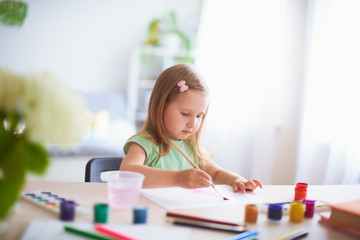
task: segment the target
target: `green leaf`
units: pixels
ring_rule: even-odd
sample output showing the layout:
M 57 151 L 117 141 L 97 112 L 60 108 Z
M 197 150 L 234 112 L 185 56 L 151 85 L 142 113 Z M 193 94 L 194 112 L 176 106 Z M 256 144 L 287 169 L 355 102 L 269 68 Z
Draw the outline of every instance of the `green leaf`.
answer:
M 18 177 L 14 179 L 8 178 L 6 178 L 0 179 L 0 188 L 2 195 L 0 198 L 0 220 L 4 219 L 8 216 L 17 200 L 25 182 L 25 170 L 23 169 L 18 169 Z
M 1 155 L 6 152 L 11 146 L 16 139 L 14 135 L 9 133 L 9 132 L 4 129 L 3 124 L 3 119 L 2 121 L 0 117 L 0 165 L 2 161 Z
M 27 161 L 26 165 L 28 170 L 34 173 L 39 174 L 43 174 L 46 170 L 49 164 L 50 160 L 48 153 L 44 147 L 40 144 L 35 143 L 27 142 L 25 146 L 24 147 L 24 154 L 26 154 Z
M 157 46 L 159 45 L 160 37 L 160 28 L 161 20 L 157 19 L 154 19 L 150 24 L 149 26 L 147 38 L 146 37 L 145 43 L 146 45 L 150 45 Z
M 23 2 L 19 1 L 5 0 L 1 2 L 0 3 L 0 22 L 1 22 L 6 25 L 11 26 L 22 26 L 26 17 L 27 13 L 27 4 Z
M 21 152 L 18 151 L 21 144 L 21 140 L 19 141 L 12 141 L 12 143 L 6 151 L 0 153 L 0 159 L 1 157 L 0 166 L 1 172 L 2 172 L 0 180 L 0 192 L 3 194 L 0 198 L 0 219 L 4 219 L 9 213 L 16 202 L 18 198 L 22 188 L 25 182 L 25 176 L 26 164 Z
M 12 114 L 7 114 L 7 116 L 4 120 L 7 124 L 7 129 L 5 129 L 11 133 L 16 133 L 17 131 L 17 127 L 19 123 L 21 118 L 20 114 L 16 113 L 10 113 Z
M 0 155 L 0 192 L 2 193 L 0 199 L 0 219 L 4 219 L 10 212 L 20 195 L 20 193 L 24 185 L 26 178 L 26 172 L 31 171 L 39 174 L 45 172 L 46 169 L 49 163 L 49 158 L 48 154 L 41 144 L 32 143 L 23 136 L 19 136 L 13 135 L 3 130 L 0 124 L 0 145 L 6 144 L 7 148 L 1 148 Z
M 189 39 L 186 34 L 181 31 L 177 30 L 176 32 L 181 39 L 182 41 L 183 46 L 187 49 L 185 50 L 191 50 L 191 43 Z

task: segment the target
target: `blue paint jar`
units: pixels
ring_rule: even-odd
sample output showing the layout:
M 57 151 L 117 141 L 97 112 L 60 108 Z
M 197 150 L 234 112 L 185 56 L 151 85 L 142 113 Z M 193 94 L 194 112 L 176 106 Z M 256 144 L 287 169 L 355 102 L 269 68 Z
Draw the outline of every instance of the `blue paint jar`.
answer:
M 283 210 L 283 206 L 280 204 L 270 204 L 268 207 L 268 219 L 274 221 L 280 221 L 282 217 Z
M 148 209 L 146 206 L 140 205 L 135 205 L 133 209 L 133 223 L 136 224 L 142 224 L 146 223 L 147 219 Z

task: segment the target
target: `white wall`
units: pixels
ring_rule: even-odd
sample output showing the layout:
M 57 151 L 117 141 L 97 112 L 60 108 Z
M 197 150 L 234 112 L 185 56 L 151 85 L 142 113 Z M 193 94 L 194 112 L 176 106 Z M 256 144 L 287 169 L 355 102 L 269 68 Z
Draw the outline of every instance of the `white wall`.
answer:
M 178 18 L 180 28 L 192 37 L 196 34 L 202 0 L 154 0 L 150 1 L 144 0 L 28 0 L 28 14 L 23 27 L 11 27 L 0 25 L 0 68 L 8 68 L 18 72 L 39 71 L 48 71 L 54 74 L 72 89 L 84 92 L 121 92 L 125 93 L 131 52 L 136 47 L 144 41 L 148 26 L 152 19 L 164 17 L 171 9 L 175 10 Z

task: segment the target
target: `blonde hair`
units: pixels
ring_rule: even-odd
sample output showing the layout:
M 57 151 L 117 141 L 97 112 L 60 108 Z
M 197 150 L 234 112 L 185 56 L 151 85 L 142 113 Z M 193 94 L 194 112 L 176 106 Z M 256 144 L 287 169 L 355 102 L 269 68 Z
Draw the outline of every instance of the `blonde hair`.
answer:
M 178 64 L 164 70 L 158 77 L 154 86 L 150 99 L 148 109 L 148 116 L 143 126 L 140 130 L 137 135 L 141 135 L 148 138 L 157 145 L 162 145 L 163 148 L 161 153 L 157 153 L 161 156 L 164 156 L 168 154 L 170 150 L 170 143 L 165 133 L 165 129 L 164 125 L 163 116 L 164 109 L 166 104 L 174 100 L 180 92 L 177 83 L 182 80 L 186 80 L 186 85 L 192 90 L 196 90 L 208 94 L 208 88 L 201 75 L 195 71 L 195 70 L 191 65 L 183 64 Z M 200 138 L 203 123 L 206 117 L 207 111 L 206 111 L 203 117 L 203 119 L 198 131 L 185 140 L 192 149 L 198 158 L 200 167 L 204 162 L 210 159 L 210 155 L 201 147 Z

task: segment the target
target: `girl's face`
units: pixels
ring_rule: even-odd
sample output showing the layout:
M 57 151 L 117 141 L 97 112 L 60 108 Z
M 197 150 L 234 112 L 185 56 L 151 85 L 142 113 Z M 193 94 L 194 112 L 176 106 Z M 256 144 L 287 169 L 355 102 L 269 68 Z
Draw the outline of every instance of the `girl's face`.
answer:
M 201 125 L 203 117 L 206 112 L 208 105 L 208 97 L 203 92 L 190 89 L 186 91 L 178 94 L 178 96 L 171 102 L 166 104 L 164 109 L 163 118 L 164 123 L 167 137 L 173 140 L 183 140 L 196 133 Z

